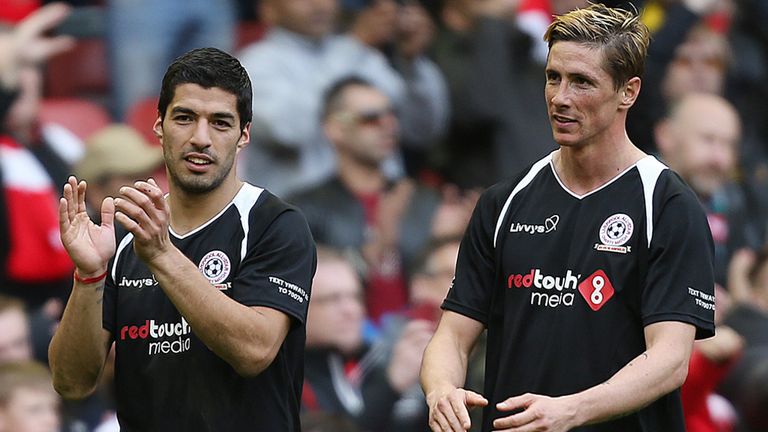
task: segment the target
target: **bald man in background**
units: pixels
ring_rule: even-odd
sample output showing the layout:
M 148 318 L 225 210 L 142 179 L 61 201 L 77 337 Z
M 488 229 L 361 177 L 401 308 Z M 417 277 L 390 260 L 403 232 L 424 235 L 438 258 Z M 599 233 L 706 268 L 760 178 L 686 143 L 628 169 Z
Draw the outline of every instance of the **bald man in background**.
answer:
M 665 162 L 685 180 L 698 197 L 705 209 L 715 245 L 715 278 L 718 283 L 725 285 L 727 266 L 733 252 L 742 247 L 760 248 L 764 235 L 751 210 L 741 187 L 736 181 L 742 128 L 739 114 L 730 102 L 715 94 L 693 93 L 681 98 L 671 109 L 668 115 L 655 126 L 656 144 Z

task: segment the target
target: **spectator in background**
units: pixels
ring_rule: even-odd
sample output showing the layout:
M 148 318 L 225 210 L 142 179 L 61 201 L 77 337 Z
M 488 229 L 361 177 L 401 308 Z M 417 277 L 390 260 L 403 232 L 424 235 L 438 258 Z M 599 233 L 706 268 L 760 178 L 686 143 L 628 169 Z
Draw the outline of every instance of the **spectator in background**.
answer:
M 768 430 L 768 414 L 765 409 L 768 397 L 768 251 L 764 249 L 757 253 L 745 249 L 737 252 L 732 259 L 729 271 L 729 291 L 733 300 L 733 305 L 725 316 L 723 322 L 735 330 L 743 337 L 745 345 L 744 352 L 725 378 L 719 389 L 724 396 L 734 405 L 739 416 L 738 432 L 758 432 Z
M 397 71 L 404 76 L 410 76 L 417 67 L 428 70 L 433 67 L 424 55 L 432 44 L 436 27 L 426 9 L 419 0 L 363 0 L 361 7 L 353 8 L 355 14 L 349 32 L 356 39 L 384 54 Z M 411 98 L 408 102 L 398 107 L 402 127 L 405 132 L 401 144 L 406 173 L 415 178 L 429 168 L 427 158 L 429 152 L 436 143 L 435 131 L 420 129 L 428 120 L 423 117 L 433 115 L 434 108 L 430 107 L 431 101 L 427 99 Z M 438 76 L 439 72 L 434 71 L 434 75 Z M 436 86 L 443 83 L 432 83 Z
M 353 77 L 340 80 L 331 87 L 325 98 L 322 121 L 325 134 L 335 150 L 338 162 L 335 175 L 317 186 L 296 195 L 289 199 L 304 211 L 316 241 L 341 249 L 348 249 L 358 255 L 366 265 L 365 275 L 367 286 L 365 298 L 370 316 L 376 321 L 383 312 L 401 309 L 407 302 L 407 283 L 405 270 L 429 239 L 433 219 L 440 204 L 440 195 L 407 179 L 389 177 L 384 168 L 384 162 L 397 151 L 399 143 L 399 124 L 390 98 L 367 81 Z
M 32 362 L 15 362 L 0 365 L 0 432 L 59 432 L 60 416 L 58 411 L 60 400 L 53 388 L 50 375 L 46 367 L 40 363 Z
M 163 164 L 163 153 L 161 147 L 151 145 L 135 130 L 129 126 L 120 124 L 115 124 L 106 127 L 89 137 L 86 143 L 86 153 L 74 168 L 76 176 L 88 182 L 89 187 L 86 204 L 91 218 L 98 222 L 101 204 L 106 197 L 110 196 L 114 197 L 118 196 L 120 187 L 133 184 L 137 180 L 151 177 L 158 179 L 157 171 Z
M 416 262 L 412 273 L 409 296 L 409 305 L 413 310 L 424 306 L 434 308 L 435 312 L 430 316 L 428 312 L 424 317 L 431 318 L 436 322 L 439 317 L 441 305 L 447 294 L 453 279 L 461 236 L 451 235 L 432 239 Z
M 544 80 L 543 66 L 532 59 L 530 53 L 531 39 L 516 26 L 514 19 L 518 1 L 500 0 L 447 0 L 442 9 L 443 25 L 435 42 L 434 53 L 436 61 L 444 72 L 450 89 L 452 112 L 448 134 L 433 154 L 435 164 L 446 179 L 463 187 L 486 187 L 523 168 L 555 149 L 549 126 L 545 103 L 541 96 Z
M 728 284 L 728 290 L 734 303 L 724 318 L 724 323 L 733 328 L 743 336 L 747 347 L 768 346 L 768 250 L 763 249 L 756 253 L 748 249 L 743 249 L 735 253 L 729 265 Z
M 178 56 L 194 48 L 215 47 L 227 52 L 233 51 L 235 39 L 235 6 L 232 0 L 218 0 L 214 3 L 207 0 L 182 0 L 138 1 L 107 0 L 107 37 L 115 118 L 123 119 L 128 109 L 135 103 L 145 98 L 157 95 L 161 92 L 156 78 L 162 75 L 169 64 Z
M 57 305 L 58 309 L 54 312 L 49 312 L 50 306 L 27 313 L 26 307 L 20 300 L 10 297 L 0 295 L 0 365 L 11 363 L 36 361 L 47 362 L 47 350 L 60 314 L 61 305 Z M 67 427 L 67 431 L 89 430 L 102 422 L 105 413 L 111 413 L 113 409 L 111 387 L 113 376 L 112 364 L 114 359 L 110 356 L 97 392 L 84 401 L 65 401 L 63 417 Z M 9 429 L 8 432 L 16 432 L 16 429 Z M 6 431 L 0 425 L 0 432 Z
M 389 356 L 383 345 L 367 344 L 363 337 L 365 314 L 363 299 L 362 282 L 351 262 L 339 253 L 325 248 L 318 248 L 318 264 L 307 321 L 307 347 L 305 361 L 305 384 L 302 399 L 305 411 L 322 411 L 332 414 L 342 414 L 357 424 L 361 429 L 372 432 L 389 431 L 423 430 L 427 427 L 424 413 L 398 412 L 396 406 L 406 392 L 418 383 L 418 373 L 424 348 L 432 334 L 432 324 L 422 320 L 408 322 Z
M 53 4 L 40 9 L 19 23 L 16 27 L 0 30 L 0 114 L 0 247 L 0 291 L 22 298 L 30 307 L 36 307 L 54 297 L 65 298 L 69 290 L 69 281 L 72 265 L 57 237 L 55 182 L 66 174 L 67 166 L 41 138 L 36 127 L 37 111 L 41 85 L 38 67 L 47 58 L 72 46 L 71 38 L 47 38 L 42 35 L 65 19 L 70 9 L 61 4 Z
M 441 314 L 440 306 L 447 294 L 453 279 L 461 236 L 451 235 L 451 236 L 432 239 L 417 258 L 412 269 L 409 287 L 409 301 L 407 307 L 395 312 L 387 314 L 381 318 L 380 333 L 374 346 L 374 350 L 385 350 L 387 358 L 391 356 L 407 328 L 415 321 L 430 322 L 436 326 Z M 427 423 L 427 409 L 423 393 L 420 387 L 415 384 L 405 391 L 403 396 L 395 407 L 397 413 L 409 413 L 410 417 L 424 419 L 407 432 L 425 431 Z M 474 389 L 482 386 L 484 352 L 476 350 L 471 357 L 468 376 Z M 478 345 L 484 346 L 484 338 Z
M 443 79 L 437 68 L 419 52 L 402 61 L 404 70 L 395 70 L 382 53 L 366 45 L 352 35 L 335 35 L 338 0 L 262 0 L 261 16 L 273 26 L 263 40 L 245 48 L 239 55 L 254 83 L 254 116 L 253 133 L 255 145 L 246 150 L 241 162 L 246 179 L 266 187 L 280 195 L 293 193 L 316 185 L 332 175 L 335 163 L 333 150 L 324 139 L 319 121 L 324 92 L 336 81 L 351 74 L 359 75 L 380 88 L 390 99 L 403 124 L 403 139 L 419 149 L 443 133 L 448 109 Z M 403 171 L 393 154 L 391 172 Z
M 0 364 L 22 361 L 32 360 L 32 347 L 29 324 L 24 304 L 19 300 L 9 297 L 0 295 Z
M 627 126 L 629 136 L 644 152 L 655 153 L 656 149 L 653 137 L 653 127 L 664 115 L 667 109 L 683 94 L 695 90 L 704 83 L 693 82 L 697 74 L 706 77 L 706 87 L 701 87 L 697 90 L 719 94 L 724 89 L 717 84 L 723 84 L 728 60 L 717 46 L 722 44 L 723 36 L 706 27 L 705 20 L 707 16 L 718 8 L 722 0 L 674 0 L 667 2 L 663 11 L 663 20 L 653 33 L 653 42 L 649 47 L 646 68 L 643 78 L 643 89 L 633 109 L 629 112 Z M 643 17 L 645 21 L 649 21 L 647 10 Z M 721 78 L 712 78 L 716 74 Z
M 655 132 L 657 146 L 665 162 L 683 178 L 697 195 L 705 209 L 715 245 L 715 280 L 725 287 L 728 264 L 733 253 L 744 246 L 759 248 L 764 234 L 758 229 L 757 221 L 753 220 L 742 190 L 734 181 L 737 168 L 741 128 L 739 114 L 727 100 L 714 94 L 689 93 L 680 98 L 672 107 L 667 117 L 657 125 Z

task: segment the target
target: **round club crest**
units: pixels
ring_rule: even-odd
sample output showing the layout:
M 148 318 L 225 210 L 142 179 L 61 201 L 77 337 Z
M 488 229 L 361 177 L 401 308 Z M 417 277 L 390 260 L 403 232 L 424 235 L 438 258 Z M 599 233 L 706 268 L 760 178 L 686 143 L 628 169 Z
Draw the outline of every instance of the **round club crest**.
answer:
M 202 274 L 213 284 L 217 284 L 222 282 L 229 276 L 231 265 L 228 256 L 222 251 L 215 250 L 206 254 L 201 260 L 198 267 Z
M 626 243 L 632 236 L 634 224 L 632 220 L 628 215 L 619 213 L 611 216 L 604 221 L 600 228 L 599 234 L 600 240 L 604 245 L 615 246 L 620 246 Z

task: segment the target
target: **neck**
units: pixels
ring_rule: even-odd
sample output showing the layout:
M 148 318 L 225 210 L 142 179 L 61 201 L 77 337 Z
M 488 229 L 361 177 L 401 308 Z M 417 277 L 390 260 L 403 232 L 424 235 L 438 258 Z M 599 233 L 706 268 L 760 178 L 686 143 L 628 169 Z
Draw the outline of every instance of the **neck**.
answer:
M 168 198 L 170 210 L 170 226 L 176 232 L 183 235 L 199 227 L 220 212 L 226 205 L 230 203 L 243 184 L 239 179 L 232 177 L 223 182 L 218 188 L 209 192 L 200 194 L 192 194 L 184 191 L 171 182 L 169 187 L 170 191 Z
M 349 156 L 339 155 L 338 168 L 338 175 L 344 185 L 353 192 L 359 194 L 375 193 L 383 190 L 386 184 L 386 180 L 382 171 L 378 166 L 375 167 L 359 163 L 350 159 Z
M 624 133 L 622 139 L 602 145 L 595 144 L 576 147 L 561 147 L 553 156 L 553 163 L 558 176 L 568 189 L 579 195 L 585 194 L 600 187 L 647 155 L 634 145 Z

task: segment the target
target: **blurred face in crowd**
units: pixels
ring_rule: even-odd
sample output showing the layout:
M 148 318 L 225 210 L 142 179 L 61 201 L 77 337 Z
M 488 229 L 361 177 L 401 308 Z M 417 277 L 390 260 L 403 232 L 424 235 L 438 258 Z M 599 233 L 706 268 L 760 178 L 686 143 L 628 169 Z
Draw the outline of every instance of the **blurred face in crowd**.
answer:
M 342 259 L 336 258 L 324 258 L 320 256 L 318 260 L 317 270 L 313 282 L 312 295 L 307 320 L 307 347 L 329 347 L 337 349 L 343 353 L 352 353 L 359 349 L 362 343 L 362 329 L 365 313 L 362 295 L 362 288 L 361 281 L 351 265 Z
M 330 34 L 335 30 L 336 18 L 339 8 L 338 0 L 266 0 L 263 5 L 262 12 L 267 22 L 273 23 L 294 32 L 313 38 L 320 38 Z
M 398 4 L 393 0 L 372 0 L 368 6 L 358 12 L 355 18 L 357 25 L 364 26 L 370 38 L 367 42 L 374 46 L 378 46 L 394 41 L 398 27 Z
M 343 107 L 331 115 L 325 125 L 325 131 L 330 141 L 334 144 L 341 159 L 347 158 L 368 166 L 377 167 L 380 163 L 393 154 L 396 149 L 399 127 L 388 97 L 373 87 L 353 85 L 344 90 L 343 98 Z
M 674 101 L 689 93 L 699 93 L 722 94 L 727 66 L 728 49 L 727 40 L 722 36 L 702 26 L 693 30 L 687 40 L 676 49 L 675 55 L 667 70 L 662 83 L 662 92 L 667 101 Z
M 724 185 L 732 175 L 736 167 L 738 143 L 740 139 L 740 122 L 737 112 L 728 102 L 718 96 L 703 94 L 693 94 L 685 97 L 674 109 L 671 116 L 657 128 L 657 144 L 668 164 L 684 178 L 697 194 L 704 197 L 709 197 Z
M 427 303 L 435 305 L 440 305 L 445 298 L 451 285 L 454 275 L 459 246 L 459 242 L 452 242 L 444 245 L 433 251 L 427 259 L 426 266 L 423 272 L 414 275 L 411 291 L 411 302 L 414 304 Z
M 40 105 L 42 80 L 40 71 L 34 67 L 25 67 L 19 71 L 18 84 L 18 95 L 11 106 L 5 120 L 7 129 L 16 133 L 27 133 L 37 119 Z
M 234 165 L 237 153 L 246 146 L 249 140 L 249 124 L 241 130 L 236 96 L 218 87 L 204 88 L 196 84 L 186 83 L 177 86 L 163 118 L 158 118 L 154 126 L 154 131 L 161 140 L 170 183 L 186 193 L 195 194 L 206 193 L 216 189 L 225 181 L 236 181 Z
M 605 55 L 602 50 L 580 43 L 568 41 L 557 41 L 552 46 L 547 57 L 545 95 L 554 139 L 559 145 L 569 147 L 580 147 L 592 142 L 598 142 L 610 134 L 619 126 L 623 126 L 623 117 L 619 117 L 619 108 L 623 101 L 623 92 L 615 90 L 613 77 L 604 69 Z M 639 88 L 639 78 L 633 78 L 630 82 L 635 84 L 623 86 L 631 90 Z
M 30 341 L 29 326 L 26 314 L 21 310 L 17 308 L 10 308 L 0 312 L 0 364 L 32 359 L 32 350 Z
M 20 387 L 12 392 L 11 396 L 5 405 L 0 407 L 0 431 L 15 432 L 59 432 L 59 399 L 53 388 L 31 387 Z

